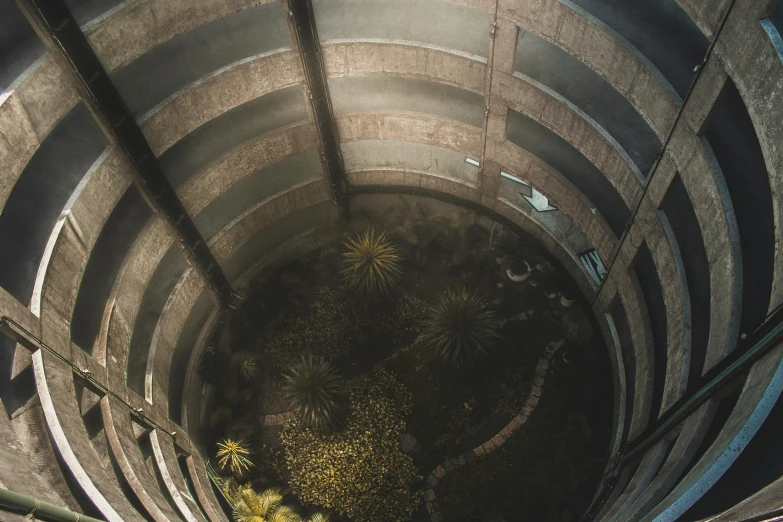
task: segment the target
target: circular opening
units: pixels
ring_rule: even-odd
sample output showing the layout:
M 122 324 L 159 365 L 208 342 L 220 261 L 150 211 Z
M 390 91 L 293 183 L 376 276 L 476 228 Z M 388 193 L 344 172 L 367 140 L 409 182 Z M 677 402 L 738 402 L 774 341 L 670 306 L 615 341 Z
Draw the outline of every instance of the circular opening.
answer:
M 379 219 L 359 211 L 351 222 L 312 232 L 313 238 L 329 238 L 318 248 L 266 267 L 251 285 L 254 290 L 230 319 L 207 364 L 201 366 L 202 377 L 207 383 L 203 437 L 229 498 L 241 499 L 243 484 L 258 495 L 274 487 L 290 492 L 280 501 L 303 514 L 329 514 L 337 520 L 428 520 L 435 505 L 447 520 L 473 520 L 490 510 L 499 517 L 524 512 L 545 520 L 555 510 L 563 521 L 585 510 L 602 471 L 611 427 L 611 388 L 602 385 L 610 379 L 608 359 L 588 309 L 577 306 L 565 308 L 550 297 L 553 287 L 565 293 L 568 274 L 527 237 L 526 256 L 537 259 L 534 271 L 519 256 L 519 240 L 511 230 L 501 230 L 514 241 L 498 240 L 478 216 L 456 208 L 432 207 L 415 200 L 389 206 Z M 530 284 L 510 284 L 506 273 L 530 273 Z M 506 264 L 496 260 L 516 256 Z

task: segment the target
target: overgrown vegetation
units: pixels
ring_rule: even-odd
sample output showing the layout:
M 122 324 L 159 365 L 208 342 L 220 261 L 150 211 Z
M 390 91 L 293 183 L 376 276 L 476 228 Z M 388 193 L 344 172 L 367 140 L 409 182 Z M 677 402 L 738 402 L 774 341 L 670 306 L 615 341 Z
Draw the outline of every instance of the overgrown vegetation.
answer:
M 250 458 L 250 452 L 247 448 L 244 440 L 235 440 L 227 438 L 217 444 L 218 448 L 217 455 L 221 468 L 225 470 L 227 468 L 234 476 L 241 477 L 254 465 Z
M 446 457 L 454 457 L 493 437 L 518 412 L 530 392 L 536 364 L 547 346 L 579 323 L 578 306 L 565 311 L 547 288 L 561 286 L 541 249 L 498 226 L 493 233 L 478 226 L 471 212 L 432 212 L 403 202 L 359 235 L 269 269 L 256 282 L 240 312 L 232 314 L 222 340 L 211 344 L 198 370 L 210 385 L 209 445 L 217 446 L 219 469 L 232 479 L 220 481 L 233 507 L 236 522 L 299 522 L 314 509 L 324 509 L 343 522 L 406 521 L 420 508 L 423 479 Z M 542 471 L 530 462 L 539 458 L 530 447 L 508 445 L 524 456 L 499 451 L 493 460 L 449 474 L 438 492 L 439 502 L 459 505 L 455 512 L 440 506 L 449 519 L 513 520 L 520 514 L 510 506 L 535 506 L 537 496 L 548 492 L 536 484 L 520 503 L 503 504 L 503 484 L 539 476 L 554 479 L 544 471 L 576 469 L 578 463 L 565 459 Z M 513 263 L 528 263 L 536 274 L 527 281 L 513 282 L 505 275 Z M 523 511 L 527 518 L 546 521 L 548 513 Z M 559 435 L 555 455 L 572 451 Z M 548 429 L 558 434 L 561 404 Z M 325 515 L 319 511 L 307 522 L 323 522 Z M 518 433 L 525 440 L 529 425 Z
M 362 235 L 350 239 L 343 245 L 347 248 L 343 255 L 343 269 L 341 273 L 347 285 L 364 297 L 376 298 L 388 294 L 402 277 L 399 252 L 391 243 L 383 232 L 377 235 L 372 227 Z
M 283 390 L 290 409 L 296 413 L 302 425 L 307 428 L 319 433 L 324 433 L 336 429 L 343 421 L 342 400 L 344 382 L 339 373 L 333 365 L 321 357 L 308 353 L 298 362 L 292 365 L 285 377 L 285 382 Z
M 458 368 L 467 368 L 484 358 L 496 347 L 496 340 L 500 337 L 499 332 L 500 324 L 494 311 L 490 310 L 487 301 L 475 294 L 464 289 L 460 291 L 447 291 L 430 310 L 425 325 L 423 339 L 432 349 L 437 357 L 444 362 Z
M 313 298 L 305 313 L 277 323 L 266 344 L 265 355 L 274 366 L 283 370 L 299 359 L 304 349 L 311 349 L 318 354 L 336 361 L 347 357 L 360 358 L 369 350 L 378 350 L 379 341 L 394 346 L 402 346 L 410 342 L 421 329 L 426 304 L 416 297 L 404 295 L 388 306 L 380 307 L 368 307 L 343 286 L 332 288 L 324 286 L 314 289 Z
M 231 505 L 233 517 L 236 522 L 305 522 L 303 518 L 291 507 L 283 504 L 284 495 L 280 488 L 270 488 L 258 493 L 248 484 L 238 485 L 232 478 L 222 482 L 221 487 L 224 495 Z M 306 519 L 306 522 L 328 522 L 330 518 L 325 513 L 317 512 Z
M 288 422 L 280 436 L 284 443 L 286 461 L 291 475 L 289 483 L 292 491 L 303 501 L 334 510 L 359 522 L 383 522 L 408 520 L 419 504 L 419 494 L 412 489 L 418 473 L 411 458 L 400 451 L 398 437 L 405 429 L 405 415 L 409 412 L 411 399 L 406 389 L 390 373 L 379 371 L 355 383 L 350 389 L 350 417 L 344 430 L 324 436 L 304 427 L 298 419 Z

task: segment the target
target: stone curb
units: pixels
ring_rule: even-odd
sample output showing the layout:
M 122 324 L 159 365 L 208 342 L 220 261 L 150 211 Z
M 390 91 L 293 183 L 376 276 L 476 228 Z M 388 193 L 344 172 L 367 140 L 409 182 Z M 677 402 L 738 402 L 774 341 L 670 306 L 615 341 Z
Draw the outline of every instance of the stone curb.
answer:
M 551 358 L 564 343 L 566 339 L 561 339 L 548 347 L 537 365 L 531 391 L 520 411 L 507 425 L 488 441 L 468 452 L 455 458 L 448 459 L 443 463 L 436 467 L 426 479 L 429 489 L 425 490 L 424 497 L 431 522 L 443 522 L 443 516 L 440 511 L 434 489 L 439 482 L 451 471 L 467 464 L 475 458 L 491 453 L 498 448 L 526 423 L 538 403 L 543 391 L 543 386 L 546 374 L 549 367 Z

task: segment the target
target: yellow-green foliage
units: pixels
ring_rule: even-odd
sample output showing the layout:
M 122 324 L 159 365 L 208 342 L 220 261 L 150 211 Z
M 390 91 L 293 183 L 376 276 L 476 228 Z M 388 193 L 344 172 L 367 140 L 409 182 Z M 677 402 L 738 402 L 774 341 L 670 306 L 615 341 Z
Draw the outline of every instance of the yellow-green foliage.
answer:
M 406 389 L 387 372 L 379 371 L 357 383 L 351 388 L 351 415 L 345 430 L 327 435 L 319 435 L 305 428 L 296 420 L 289 421 L 281 434 L 284 445 L 287 465 L 291 473 L 290 488 L 302 501 L 333 509 L 359 522 L 392 522 L 409 520 L 418 505 L 419 495 L 411 489 L 418 473 L 411 458 L 400 451 L 397 437 L 405 430 L 404 416 L 410 411 L 410 397 Z
M 231 473 L 238 477 L 243 476 L 246 471 L 254 465 L 250 459 L 250 452 L 246 447 L 245 443 L 242 439 L 235 441 L 229 437 L 217 443 L 218 448 L 217 455 L 221 469 L 228 467 Z
M 343 267 L 342 274 L 348 286 L 354 289 L 364 296 L 375 297 L 388 293 L 391 289 L 400 279 L 402 275 L 399 252 L 387 239 L 385 233 L 376 235 L 373 228 L 355 238 L 349 238 L 345 245 L 348 249 L 343 254 Z
M 258 493 L 249 484 L 239 485 L 232 479 L 222 481 L 221 488 L 233 509 L 233 516 L 236 522 L 304 522 L 294 509 L 283 504 L 283 492 L 277 488 L 271 488 Z M 319 512 L 308 518 L 306 522 L 328 522 L 329 516 Z

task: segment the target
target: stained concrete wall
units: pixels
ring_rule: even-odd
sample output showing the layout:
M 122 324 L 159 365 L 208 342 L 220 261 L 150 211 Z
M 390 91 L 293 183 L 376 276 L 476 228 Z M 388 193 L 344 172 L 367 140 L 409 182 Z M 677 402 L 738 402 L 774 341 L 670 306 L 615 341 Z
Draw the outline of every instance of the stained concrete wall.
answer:
M 368 3 L 322 0 L 314 6 L 350 183 L 418 188 L 454 195 L 501 213 L 538 237 L 592 297 L 599 320 L 619 301 L 627 318 L 633 368 L 613 355 L 614 367 L 634 378 L 617 375 L 616 411 L 630 400 L 628 422 L 617 416 L 615 442 L 635 436 L 686 389 L 687 383 L 730 352 L 739 334 L 743 255 L 733 205 L 719 162 L 703 134 L 727 77 L 731 77 L 748 111 L 768 175 L 774 223 L 780 224 L 779 87 L 782 69 L 778 44 L 759 20 L 770 13 L 773 3 L 739 0 L 713 55 L 705 66 L 652 180 L 645 182 L 658 144 L 667 140 L 689 79 L 687 63 L 703 52 L 705 39 L 694 33 L 695 26 L 711 37 L 721 19 L 702 2 L 682 0 L 682 10 L 663 0 L 635 9 L 623 5 L 543 0 L 527 3 L 478 0 Z M 136 115 L 170 179 L 232 282 L 245 282 L 267 253 L 296 230 L 283 225 L 288 215 L 331 215 L 301 64 L 284 5 L 274 2 L 241 1 L 199 4 L 195 9 L 169 0 L 137 0 L 116 6 L 110 2 L 70 2 L 97 53 Z M 86 307 L 102 315 L 92 349 L 71 343 L 73 325 L 85 268 L 101 262 L 100 234 L 115 231 L 110 216 L 135 175 L 114 150 L 97 162 L 87 185 L 72 197 L 68 216 L 53 235 L 44 230 L 31 239 L 53 247 L 39 275 L 41 292 L 29 315 L 18 296 L 3 294 L 3 307 L 62 354 L 172 431 L 170 387 L 181 379 L 193 390 L 193 357 L 186 376 L 172 376 L 171 367 L 187 359 L 182 340 L 196 338 L 200 353 L 213 322 L 197 333 L 187 323 L 206 309 L 206 281 L 181 262 L 166 286 L 159 283 L 170 258 L 182 257 L 176 235 L 160 215 L 138 219 L 138 236 L 127 239 L 123 261 L 102 276 L 111 287 Z M 78 100 L 76 85 L 56 52 L 29 66 L 20 54 L 11 88 L 0 100 L 0 116 L 3 201 L 34 178 L 26 171 L 32 157 L 51 158 L 45 143 Z M 54 449 L 74 472 L 75 481 L 107 517 L 131 515 L 110 469 L 80 462 L 103 447 L 91 440 L 69 391 L 59 395 L 72 371 L 42 356 L 34 364 L 45 425 L 54 433 Z M 662 513 L 683 508 L 681 500 L 665 493 L 677 483 L 685 494 L 716 478 L 694 472 L 679 480 L 711 420 L 707 408 L 692 417 L 665 462 L 638 473 L 617 496 L 616 516 L 632 517 L 655 508 Z M 580 244 L 556 235 L 541 220 L 500 198 L 500 169 L 531 183 L 555 203 L 563 217 L 583 229 Z M 694 469 L 725 453 L 725 445 L 748 418 L 771 375 L 755 372 L 732 418 Z M 141 504 L 162 518 L 165 507 L 124 447 L 116 429 L 108 444 Z M 673 180 L 680 180 L 693 211 L 687 232 L 677 231 L 659 211 Z M 598 293 L 575 259 L 574 244 L 594 245 L 605 261 L 617 258 Z M 213 520 L 220 517 L 188 433 L 175 442 L 189 457 L 197 495 Z M 184 485 L 168 441 L 155 433 L 155 463 L 170 494 Z M 695 289 L 709 315 L 709 330 L 700 332 L 697 365 L 692 368 L 690 289 Z M 640 275 L 661 282 L 658 311 L 651 316 Z M 681 243 L 697 238 L 705 248 L 701 261 L 682 253 Z M 183 518 L 196 517 L 183 496 L 167 507 Z M 780 270 L 774 270 L 769 309 L 781 302 Z M 655 29 L 665 26 L 675 34 L 665 46 L 656 46 Z M 125 388 L 127 365 L 136 365 L 141 384 Z M 687 277 L 706 259 L 708 275 L 696 284 Z M 643 272 L 632 269 L 645 248 L 650 254 Z M 16 349 L 14 373 L 23 371 L 25 355 Z M 443 20 L 434 31 L 423 12 Z M 59 201 L 47 206 L 52 216 L 64 209 Z M 621 234 L 630 215 L 636 216 L 625 237 Z M 480 161 L 480 170 L 464 162 L 466 156 Z M 780 252 L 774 251 L 774 269 L 781 265 Z

